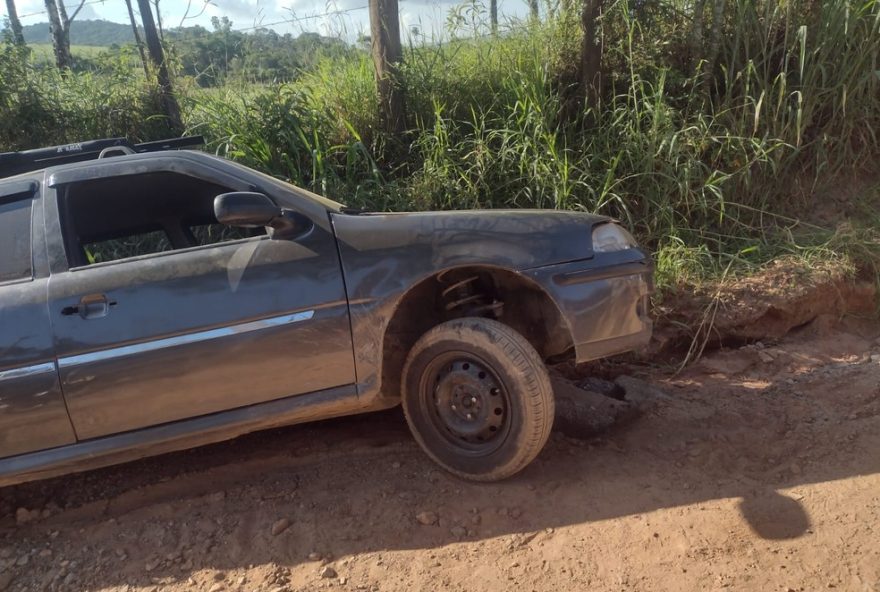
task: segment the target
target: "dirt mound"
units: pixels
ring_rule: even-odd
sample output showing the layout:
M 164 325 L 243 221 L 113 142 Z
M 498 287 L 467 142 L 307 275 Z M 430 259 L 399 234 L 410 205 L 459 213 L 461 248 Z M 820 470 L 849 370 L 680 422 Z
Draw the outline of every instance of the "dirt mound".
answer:
M 555 399 L 556 414 L 554 422 L 554 429 L 570 437 L 588 439 L 599 436 L 612 429 L 621 429 L 645 413 L 651 411 L 655 406 L 668 397 L 663 391 L 650 383 L 631 376 L 623 375 L 619 376 L 613 381 L 607 381 L 591 376 L 576 381 L 565 378 L 561 372 L 553 371 L 551 377 Z
M 845 270 L 828 266 L 812 268 L 790 259 L 779 259 L 757 273 L 744 278 L 693 289 L 682 288 L 674 296 L 674 305 L 662 304 L 655 307 L 656 321 L 654 338 L 648 352 L 649 357 L 695 346 L 698 350 L 781 338 L 794 329 L 826 316 L 838 318 L 847 313 L 871 313 L 875 310 L 876 288 L 872 282 L 852 278 Z

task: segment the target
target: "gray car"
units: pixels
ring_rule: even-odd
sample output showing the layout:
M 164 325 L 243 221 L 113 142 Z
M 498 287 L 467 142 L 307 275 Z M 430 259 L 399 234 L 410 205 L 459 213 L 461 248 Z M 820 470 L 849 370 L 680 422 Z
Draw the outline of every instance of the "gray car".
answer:
M 532 461 L 547 441 L 554 417 L 554 400 L 545 362 L 569 359 L 583 362 L 631 350 L 649 341 L 648 295 L 651 285 L 651 262 L 626 231 L 607 217 L 564 211 L 519 210 L 362 213 L 230 161 L 197 151 L 173 150 L 175 143 L 132 146 L 119 141 L 98 153 L 88 143 L 50 149 L 53 158 L 30 158 L 27 153 L 0 155 L 0 169 L 26 171 L 0 180 L 0 486 L 54 476 L 232 438 L 255 430 L 388 408 L 402 403 L 412 433 L 425 452 L 447 470 L 468 479 L 495 480 L 511 476 Z

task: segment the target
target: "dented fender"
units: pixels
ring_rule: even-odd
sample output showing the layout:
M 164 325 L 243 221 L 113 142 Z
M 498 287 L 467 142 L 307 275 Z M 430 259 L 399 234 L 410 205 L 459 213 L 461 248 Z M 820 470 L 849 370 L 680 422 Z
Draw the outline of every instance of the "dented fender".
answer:
M 643 317 L 626 313 L 623 319 L 616 320 L 607 316 L 632 312 L 636 292 L 643 291 L 638 283 L 632 286 L 619 278 L 602 278 L 584 281 L 560 279 L 563 275 L 598 269 L 613 263 L 605 254 L 593 255 L 591 240 L 592 226 L 609 221 L 605 217 L 565 211 L 494 210 L 482 211 L 352 215 L 331 213 L 349 300 L 358 391 L 365 398 L 380 397 L 384 341 L 387 329 L 401 300 L 412 287 L 445 270 L 468 266 L 484 266 L 519 274 L 545 291 L 557 305 L 572 334 L 579 358 L 587 358 L 597 335 L 602 340 L 637 330 L 651 332 Z M 646 260 L 643 252 L 632 248 L 632 262 Z

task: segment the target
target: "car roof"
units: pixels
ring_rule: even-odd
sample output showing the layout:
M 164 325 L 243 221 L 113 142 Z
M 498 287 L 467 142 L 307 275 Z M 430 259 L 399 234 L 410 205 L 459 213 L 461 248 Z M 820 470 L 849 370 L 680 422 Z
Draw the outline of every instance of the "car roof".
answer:
M 87 140 L 62 145 L 34 148 L 21 151 L 7 152 L 0 152 L 0 177 L 10 177 L 22 173 L 40 171 L 56 165 L 101 159 L 108 156 L 117 156 L 121 154 L 164 152 L 204 145 L 205 141 L 201 135 L 194 135 L 163 139 L 133 144 L 126 138 L 122 137 Z
M 44 173 L 49 176 L 61 172 L 92 167 L 97 165 L 110 164 L 117 165 L 123 162 L 135 165 L 144 161 L 163 160 L 172 157 L 196 161 L 211 162 L 229 162 L 225 159 L 196 150 L 178 150 L 175 151 L 140 153 L 111 156 L 103 158 L 50 166 L 28 174 Z
M 50 185 L 54 184 L 51 179 L 85 180 L 91 175 L 69 175 L 65 173 L 87 169 L 95 172 L 97 177 L 100 169 L 106 167 L 118 170 L 121 165 L 131 165 L 133 170 L 128 174 L 148 171 L 138 170 L 139 166 L 146 162 L 158 160 L 168 162 L 169 158 L 205 164 L 226 165 L 231 162 L 221 157 L 194 150 L 174 150 L 176 151 L 154 152 L 115 155 L 102 158 L 59 164 L 45 167 L 7 177 L 0 178 L 0 186 L 32 180 L 45 178 L 50 179 Z
M 50 187 L 72 182 L 85 181 L 104 177 L 151 172 L 149 168 L 143 165 L 150 162 L 162 163 L 162 170 L 173 170 L 179 168 L 178 172 L 188 174 L 188 164 L 207 166 L 217 172 L 219 176 L 228 175 L 243 181 L 256 182 L 257 186 L 262 186 L 266 183 L 274 185 L 284 185 L 288 190 L 304 197 L 324 209 L 332 211 L 340 211 L 344 205 L 332 200 L 225 158 L 197 150 L 169 150 L 152 152 L 115 155 L 102 158 L 55 165 L 0 179 L 0 192 L 12 185 L 16 186 L 45 179 Z

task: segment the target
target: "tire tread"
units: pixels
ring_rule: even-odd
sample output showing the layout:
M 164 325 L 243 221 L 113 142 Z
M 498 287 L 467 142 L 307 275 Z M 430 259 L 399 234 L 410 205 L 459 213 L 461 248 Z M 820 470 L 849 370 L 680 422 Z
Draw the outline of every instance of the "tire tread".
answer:
M 537 351 L 523 336 L 509 326 L 494 320 L 476 317 L 466 317 L 441 324 L 428 331 L 417 342 L 410 352 L 404 367 L 404 378 L 403 409 L 414 437 L 425 452 L 436 462 L 452 473 L 466 479 L 478 481 L 495 481 L 509 477 L 520 471 L 534 459 L 546 444 L 552 428 L 555 409 L 552 386 L 544 363 Z M 508 364 L 509 370 L 519 377 L 525 421 L 523 436 L 515 444 L 517 448 L 515 455 L 504 465 L 495 467 L 486 473 L 476 474 L 461 471 L 449 466 L 433 453 L 415 428 L 417 424 L 413 419 L 410 404 L 414 395 L 407 392 L 407 377 L 414 361 L 423 351 L 443 341 L 474 342 L 474 337 L 481 342 L 480 333 L 486 337 L 485 342 L 478 345 Z

